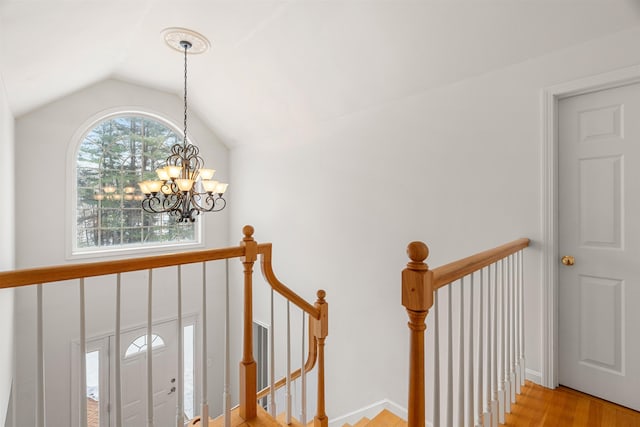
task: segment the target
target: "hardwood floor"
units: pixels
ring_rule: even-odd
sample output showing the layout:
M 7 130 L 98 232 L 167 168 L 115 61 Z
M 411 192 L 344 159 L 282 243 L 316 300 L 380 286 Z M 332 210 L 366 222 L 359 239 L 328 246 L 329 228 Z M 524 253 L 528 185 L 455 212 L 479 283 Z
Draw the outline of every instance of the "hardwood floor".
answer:
M 640 413 L 576 391 L 565 387 L 560 387 L 555 390 L 550 390 L 532 383 L 528 382 L 518 399 L 518 403 L 511 407 L 512 413 L 506 416 L 506 426 L 526 427 L 524 426 L 575 427 L 640 427 Z

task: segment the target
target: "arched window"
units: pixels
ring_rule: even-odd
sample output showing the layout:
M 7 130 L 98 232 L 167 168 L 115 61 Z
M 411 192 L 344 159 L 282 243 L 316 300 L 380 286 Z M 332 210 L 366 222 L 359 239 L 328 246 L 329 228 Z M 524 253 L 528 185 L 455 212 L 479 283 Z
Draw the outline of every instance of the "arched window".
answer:
M 193 223 L 178 223 L 166 214 L 151 214 L 144 212 L 141 206 L 142 195 L 137 184 L 143 180 L 154 179 L 156 169 L 164 165 L 172 146 L 181 140 L 179 134 L 167 124 L 148 116 L 131 114 L 110 117 L 99 122 L 83 135 L 77 152 L 75 169 L 76 185 L 74 253 L 99 251 L 120 248 L 159 246 L 199 242 L 199 227 Z
M 140 336 L 130 343 L 125 353 L 125 358 L 134 356 L 139 353 L 143 353 L 147 351 L 147 335 Z M 152 349 L 157 348 L 164 347 L 165 343 L 163 339 L 158 335 L 152 333 L 151 337 Z

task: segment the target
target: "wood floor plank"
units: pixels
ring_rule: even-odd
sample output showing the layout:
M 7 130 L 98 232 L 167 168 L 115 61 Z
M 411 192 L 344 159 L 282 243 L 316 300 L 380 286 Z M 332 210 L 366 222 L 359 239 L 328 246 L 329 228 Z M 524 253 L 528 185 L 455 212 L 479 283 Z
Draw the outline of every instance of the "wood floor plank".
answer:
M 517 403 L 511 406 L 512 414 L 507 414 L 504 426 L 523 427 L 556 427 L 560 426 L 587 427 L 640 427 L 640 413 L 565 387 L 552 390 L 528 382 L 522 390 L 522 394 L 518 396 Z

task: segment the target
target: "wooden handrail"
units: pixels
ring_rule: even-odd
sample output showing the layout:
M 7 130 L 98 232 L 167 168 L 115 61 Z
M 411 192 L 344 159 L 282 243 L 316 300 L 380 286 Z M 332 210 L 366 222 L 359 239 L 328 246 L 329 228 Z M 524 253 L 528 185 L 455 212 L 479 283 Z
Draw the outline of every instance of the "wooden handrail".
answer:
M 242 257 L 245 253 L 245 247 L 228 247 L 230 248 L 213 249 L 170 254 L 120 260 L 74 264 L 0 272 L 0 289 L 62 281 L 90 277 L 158 268 L 208 261 Z
M 239 246 L 143 257 L 131 259 L 71 264 L 0 272 L 0 289 L 19 287 L 137 271 L 234 258 L 239 258 L 244 267 L 244 289 L 245 303 L 243 321 L 244 334 L 243 343 L 243 359 L 240 364 L 240 413 L 242 418 L 249 420 L 256 417 L 256 400 L 270 392 L 270 387 L 256 392 L 256 363 L 253 359 L 252 338 L 252 279 L 253 265 L 259 255 L 263 275 L 268 284 L 277 292 L 309 315 L 309 349 L 304 371 L 309 373 L 318 363 L 319 367 L 318 404 L 318 413 L 314 421 L 316 427 L 326 427 L 328 422 L 324 409 L 324 343 L 328 333 L 328 306 L 324 298 L 325 292 L 320 289 L 315 305 L 310 304 L 277 279 L 272 266 L 272 243 L 258 244 L 253 238 L 253 227 L 246 225 L 243 229 L 244 237 Z M 301 377 L 302 369 L 292 372 L 292 380 Z M 274 387 L 278 388 L 285 384 L 286 378 L 275 383 Z
M 409 318 L 410 340 L 410 347 L 408 413 L 408 427 L 425 427 L 424 352 L 424 333 L 426 329 L 425 320 L 433 304 L 434 294 L 437 289 L 482 269 L 529 246 L 530 241 L 525 237 L 486 251 L 481 252 L 476 254 L 431 270 L 425 262 L 429 254 L 429 249 L 425 243 L 417 241 L 410 243 L 407 248 L 407 254 L 410 259 L 402 273 L 402 304 L 406 309 Z
M 524 248 L 529 246 L 530 240 L 527 238 L 521 238 L 505 244 L 447 264 L 432 270 L 433 274 L 433 281 L 434 291 L 465 276 L 479 270 Z
M 301 309 L 311 315 L 315 319 L 320 319 L 320 312 L 317 308 L 310 304 L 282 283 L 277 278 L 274 273 L 271 261 L 272 257 L 272 243 L 267 243 L 258 245 L 258 252 L 261 256 L 261 267 L 263 275 L 269 284 L 274 290 L 293 303 Z

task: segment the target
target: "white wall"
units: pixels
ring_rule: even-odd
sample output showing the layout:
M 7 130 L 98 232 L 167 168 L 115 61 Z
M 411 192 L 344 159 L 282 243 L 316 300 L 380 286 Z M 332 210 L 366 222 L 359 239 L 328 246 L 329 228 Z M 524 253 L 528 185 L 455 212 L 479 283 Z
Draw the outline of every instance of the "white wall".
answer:
M 0 180 L 3 184 L 3 197 L 5 201 L 4 206 L 0 211 L 0 271 L 14 269 L 14 217 L 14 119 L 7 102 L 4 84 L 0 75 L 0 154 Z M 14 331 L 14 290 L 0 290 L 0 425 L 4 425 L 10 394 L 13 375 Z
M 72 138 L 85 122 L 98 113 L 120 107 L 137 108 L 158 113 L 179 126 L 182 121 L 182 100 L 177 96 L 113 80 L 107 80 L 16 118 L 16 166 L 16 179 L 21 185 L 16 198 L 16 210 L 21 213 L 16 222 L 16 263 L 18 268 L 69 263 L 65 256 L 66 232 L 66 173 L 72 165 L 66 164 L 69 145 L 79 143 Z M 44 287 L 46 415 L 48 425 L 70 426 L 71 343 L 79 338 L 78 320 L 79 316 L 77 283 L 50 284 Z M 21 355 L 17 362 L 16 412 L 21 425 L 33 425 L 35 342 L 35 291 L 32 287 L 16 291 L 17 352 Z M 215 289 L 224 285 L 224 266 L 210 265 L 208 277 L 211 286 L 208 296 L 210 334 L 208 338 L 210 343 L 208 356 L 211 360 L 209 391 L 214 414 L 220 408 L 222 383 L 221 352 L 222 314 L 222 301 Z M 87 280 L 87 337 L 111 333 L 114 324 L 115 294 L 114 278 Z M 123 328 L 143 325 L 146 317 L 146 272 L 125 275 L 123 279 Z M 219 178 L 228 179 L 228 150 L 192 112 L 189 117 L 190 136 L 199 144 L 206 165 L 215 165 Z M 166 269 L 154 274 L 154 317 L 159 320 L 176 316 L 175 271 Z M 225 247 L 229 241 L 228 225 L 229 217 L 227 210 L 205 218 L 205 247 Z M 200 266 L 185 268 L 184 277 L 185 296 L 184 313 L 199 313 L 201 304 L 199 289 Z M 39 184 L 43 182 L 48 184 L 44 189 Z
M 331 419 L 385 398 L 406 405 L 408 341 L 407 318 L 400 300 L 400 272 L 406 262 L 405 247 L 410 240 L 423 240 L 432 248 L 428 264 L 436 266 L 519 237 L 531 237 L 533 246 L 526 251 L 526 344 L 529 369 L 539 371 L 541 364 L 540 273 L 541 197 L 541 89 L 548 86 L 640 63 L 640 29 L 633 29 L 432 91 L 422 92 L 264 141 L 260 148 L 241 147 L 231 151 L 231 180 L 235 186 L 232 230 L 246 223 L 254 224 L 258 241 L 274 241 L 274 266 L 284 282 L 311 301 L 317 288 L 326 288 L 330 311 L 330 333 L 326 343 L 328 412 Z

